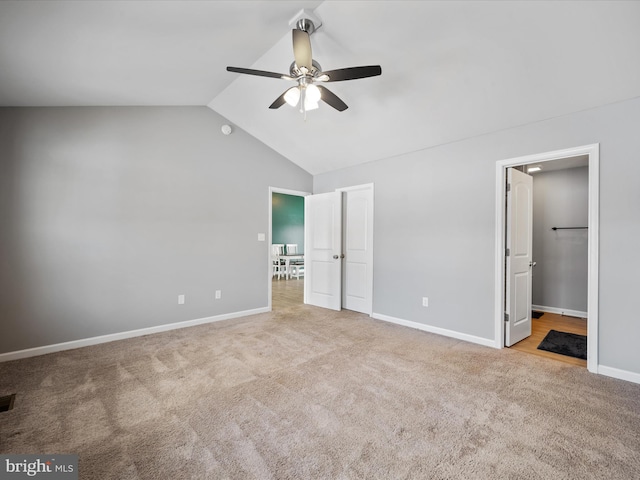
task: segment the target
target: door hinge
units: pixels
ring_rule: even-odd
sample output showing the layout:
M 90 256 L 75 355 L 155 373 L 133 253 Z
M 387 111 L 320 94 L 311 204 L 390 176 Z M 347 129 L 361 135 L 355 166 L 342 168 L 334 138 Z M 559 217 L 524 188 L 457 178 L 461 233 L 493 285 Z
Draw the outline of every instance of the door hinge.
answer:
M 505 256 L 508 256 L 506 257 L 510 256 L 510 249 L 508 248 L 506 248 L 505 252 Z
M 509 315 L 506 311 L 504 314 L 504 320 L 505 322 L 509 322 Z
M 511 188 L 511 184 L 509 183 L 507 183 L 506 188 L 506 192 L 510 192 Z

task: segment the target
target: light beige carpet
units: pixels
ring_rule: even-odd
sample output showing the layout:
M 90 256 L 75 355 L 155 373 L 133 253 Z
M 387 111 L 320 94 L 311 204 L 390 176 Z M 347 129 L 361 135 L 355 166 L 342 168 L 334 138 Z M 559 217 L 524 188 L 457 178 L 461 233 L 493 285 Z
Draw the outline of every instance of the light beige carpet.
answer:
M 534 479 L 640 479 L 640 385 L 589 374 L 585 369 L 508 350 L 500 351 L 377 321 L 362 315 L 301 306 L 277 312 L 0 364 L 0 395 L 17 393 L 15 409 L 0 415 L 0 452 L 5 453 L 79 453 L 81 479 Z

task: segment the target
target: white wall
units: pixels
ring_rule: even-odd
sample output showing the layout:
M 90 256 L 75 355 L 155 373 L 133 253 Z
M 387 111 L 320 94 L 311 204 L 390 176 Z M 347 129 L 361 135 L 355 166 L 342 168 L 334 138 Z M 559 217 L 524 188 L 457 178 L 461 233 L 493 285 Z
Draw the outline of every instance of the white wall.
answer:
M 552 230 L 552 227 L 588 226 L 588 167 L 559 170 L 533 172 L 533 258 L 537 264 L 533 271 L 532 301 L 533 305 L 577 312 L 587 312 L 588 248 L 588 229 Z
M 374 312 L 385 315 L 483 338 L 494 340 L 494 317 L 495 175 L 496 161 L 579 146 L 600 143 L 600 304 L 599 359 L 601 365 L 640 375 L 640 351 L 637 347 L 640 330 L 636 307 L 631 300 L 635 294 L 635 272 L 640 271 L 640 257 L 632 254 L 640 236 L 640 98 L 610 105 L 448 144 L 314 177 L 314 193 L 322 193 L 339 187 L 375 182 L 375 205 Z M 429 296 L 429 308 L 421 307 L 421 296 Z
M 227 137 L 219 129 L 226 120 L 206 107 L 89 107 L 81 108 L 0 108 L 0 323 L 0 353 L 18 350 L 267 307 L 268 244 L 256 241 L 258 232 L 268 233 L 268 186 L 311 191 L 311 176 L 238 128 Z M 177 305 L 177 295 L 186 294 L 186 304 Z M 214 300 L 214 290 L 222 290 L 222 299 Z

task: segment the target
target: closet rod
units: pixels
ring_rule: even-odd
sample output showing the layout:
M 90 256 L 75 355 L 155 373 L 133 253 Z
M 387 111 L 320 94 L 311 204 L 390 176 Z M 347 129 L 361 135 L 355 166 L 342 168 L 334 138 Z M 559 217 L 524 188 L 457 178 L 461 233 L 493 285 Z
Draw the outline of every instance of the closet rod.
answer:
M 552 227 L 552 230 L 556 230 L 571 229 L 588 229 L 588 227 Z

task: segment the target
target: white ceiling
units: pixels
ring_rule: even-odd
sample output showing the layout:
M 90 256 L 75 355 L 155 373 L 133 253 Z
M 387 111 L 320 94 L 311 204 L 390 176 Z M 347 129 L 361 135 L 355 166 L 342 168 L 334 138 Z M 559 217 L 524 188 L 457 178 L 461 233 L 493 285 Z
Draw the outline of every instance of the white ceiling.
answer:
M 438 1 L 97 1 L 0 1 L 0 106 L 153 105 L 206 105 L 312 174 L 397 155 L 640 96 L 640 2 Z M 226 65 L 287 73 L 293 59 L 289 21 L 302 8 L 310 9 L 324 24 L 311 38 L 314 59 L 326 70 L 358 65 L 381 64 L 383 76 L 326 85 L 351 107 L 341 114 L 324 104 L 304 117 L 288 105 L 274 111 L 267 108 L 290 84 L 282 80 L 226 73 Z
M 565 158 L 526 165 L 527 173 L 534 175 L 543 172 L 545 172 L 577 168 L 589 166 L 589 155 L 580 155 L 578 156 Z M 532 167 L 540 167 L 540 170 L 532 172 L 527 171 Z

